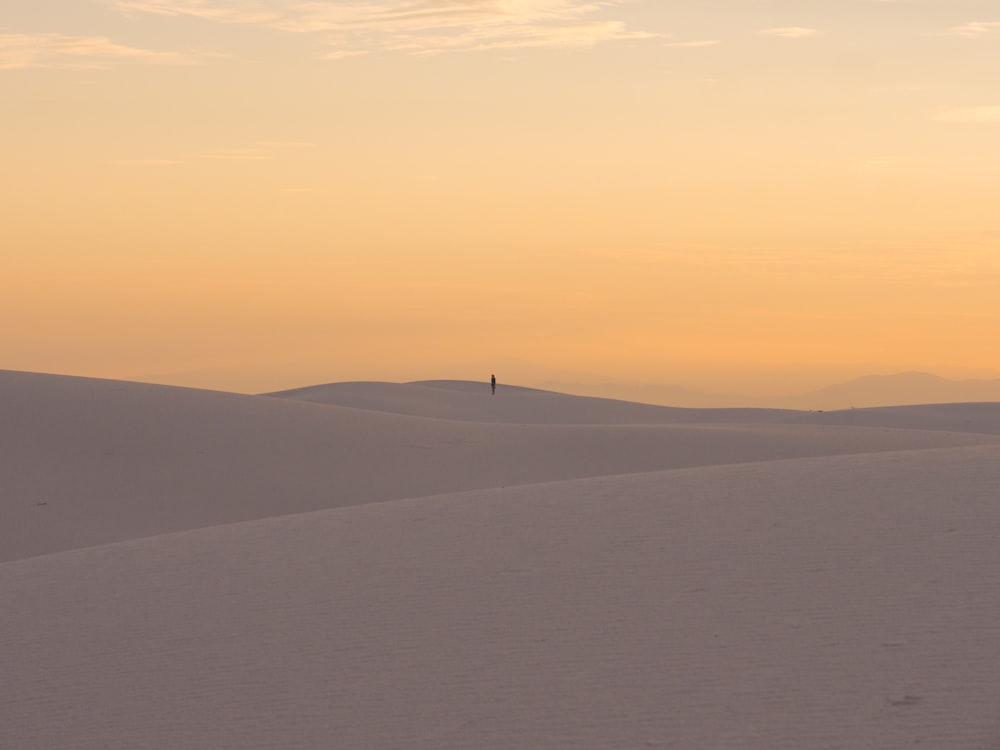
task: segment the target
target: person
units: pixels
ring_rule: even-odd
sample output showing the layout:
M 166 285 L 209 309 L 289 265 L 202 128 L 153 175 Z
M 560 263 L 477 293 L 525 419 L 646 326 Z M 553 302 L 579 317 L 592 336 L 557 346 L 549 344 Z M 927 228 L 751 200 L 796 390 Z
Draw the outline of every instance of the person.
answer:
M 495 395 L 496 389 L 496 380 L 495 375 L 491 375 L 491 386 L 492 394 Z

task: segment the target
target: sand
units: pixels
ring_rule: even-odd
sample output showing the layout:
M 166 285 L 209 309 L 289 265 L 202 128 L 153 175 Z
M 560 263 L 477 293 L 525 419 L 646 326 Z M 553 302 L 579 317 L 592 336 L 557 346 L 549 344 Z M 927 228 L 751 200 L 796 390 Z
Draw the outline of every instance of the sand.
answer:
M 339 384 L 272 396 L 254 396 L 4 371 L 0 375 L 0 511 L 0 748 L 797 748 L 987 748 L 1000 744 L 1000 546 L 1000 411 L 995 404 L 928 406 L 826 413 L 737 410 L 676 410 L 501 387 L 493 398 L 481 383 Z

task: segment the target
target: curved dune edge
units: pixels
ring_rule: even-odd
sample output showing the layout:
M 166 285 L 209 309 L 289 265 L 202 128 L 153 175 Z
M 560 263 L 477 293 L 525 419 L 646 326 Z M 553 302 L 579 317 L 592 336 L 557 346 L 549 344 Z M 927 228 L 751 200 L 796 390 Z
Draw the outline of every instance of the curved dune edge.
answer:
M 0 400 L 5 406 L 0 430 L 0 512 L 0 561 L 213 525 L 418 496 L 594 476 L 800 457 L 998 443 L 1000 435 L 826 424 L 504 424 L 441 420 L 277 399 L 131 383 L 0 372 Z M 494 403 L 488 394 L 478 400 Z
M 223 526 L 0 564 L 0 594 L 5 606 L 5 679 L 0 685 L 0 725 L 6 745 L 21 748 L 229 747 L 586 748 L 629 747 L 857 748 L 984 747 L 997 738 L 996 701 L 1000 688 L 1000 607 L 996 594 L 999 465 L 995 446 L 814 458 L 581 480 L 398 501 Z
M 332 383 L 266 394 L 270 397 L 395 414 L 457 420 L 540 424 L 707 424 L 730 423 L 751 424 L 782 423 L 861 426 L 885 428 L 936 430 L 1000 435 L 1000 403 L 954 403 L 862 408 L 823 412 L 752 408 L 679 408 L 579 396 L 511 386 L 500 386 L 496 397 L 485 398 L 489 391 L 488 384 L 463 381 L 422 381 L 413 383 L 364 382 Z
M 464 421 L 534 424 L 642 424 L 760 422 L 774 422 L 797 413 L 789 410 L 748 408 L 702 409 L 669 407 L 600 398 L 595 398 L 500 384 L 495 395 L 491 394 L 489 384 L 464 381 L 421 381 L 412 383 L 360 382 L 331 383 L 265 394 L 269 397 L 398 414 Z

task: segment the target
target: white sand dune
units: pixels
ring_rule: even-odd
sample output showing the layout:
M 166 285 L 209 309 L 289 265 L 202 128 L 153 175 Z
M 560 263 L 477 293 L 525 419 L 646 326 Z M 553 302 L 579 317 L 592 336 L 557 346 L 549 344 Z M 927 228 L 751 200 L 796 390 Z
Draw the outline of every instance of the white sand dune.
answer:
M 1000 442 L 1000 437 L 928 431 L 785 424 L 696 424 L 697 410 L 687 410 L 689 424 L 508 424 L 437 420 L 278 399 L 132 383 L 8 372 L 0 374 L 0 401 L 5 405 L 0 437 L 0 476 L 4 476 L 4 524 L 0 526 L 0 561 L 243 520 L 455 491 L 693 466 L 800 457 Z M 565 413 L 581 402 L 591 409 L 595 399 L 567 400 L 552 396 Z
M 959 403 L 882 407 L 843 410 L 828 412 L 792 412 L 791 416 L 783 417 L 783 421 L 804 424 L 845 425 L 890 428 L 934 430 L 988 434 L 1000 434 L 1000 402 L 981 403 Z
M 1000 527 L 1000 414 L 986 406 L 947 405 L 899 411 L 870 410 L 864 426 L 829 424 L 830 414 L 782 416 L 816 423 L 699 423 L 693 412 L 684 424 L 590 424 L 585 419 L 524 425 L 475 422 L 456 395 L 450 420 L 283 399 L 18 373 L 0 373 L 0 511 L 0 613 L 0 747 L 20 750 L 162 748 L 860 748 L 988 748 L 1000 745 L 1000 546 L 994 542 Z
M 511 423 L 586 424 L 626 423 L 631 424 L 766 422 L 797 414 L 793 411 L 773 409 L 696 409 L 659 406 L 609 399 L 578 396 L 500 384 L 495 395 L 491 395 L 489 384 L 464 381 L 423 381 L 412 383 L 358 382 L 333 383 L 266 394 L 270 396 L 402 414 L 446 419 Z
M 778 423 L 841 425 L 996 434 L 1000 431 L 1000 402 L 928 404 L 824 411 L 754 408 L 720 408 L 702 409 L 669 407 L 600 398 L 576 396 L 540 390 L 500 385 L 495 397 L 483 398 L 489 391 L 489 384 L 463 381 L 425 381 L 414 383 L 357 382 L 333 383 L 267 394 L 274 397 L 399 414 L 457 420 L 528 424 L 751 424 Z

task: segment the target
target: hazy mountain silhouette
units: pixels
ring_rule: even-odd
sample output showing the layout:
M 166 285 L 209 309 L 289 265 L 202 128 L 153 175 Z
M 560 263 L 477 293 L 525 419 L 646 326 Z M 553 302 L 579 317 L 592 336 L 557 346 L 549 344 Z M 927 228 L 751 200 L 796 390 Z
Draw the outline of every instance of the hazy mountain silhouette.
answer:
M 788 399 L 780 399 L 785 407 L 805 409 L 840 409 L 890 405 L 1000 401 L 1000 379 L 951 380 L 923 372 L 903 372 L 891 375 L 869 375 L 844 383 L 829 386 L 825 388 Z
M 831 410 L 879 406 L 1000 401 L 1000 379 L 951 380 L 924 372 L 904 372 L 890 375 L 870 375 L 805 393 L 771 397 L 754 397 L 706 393 L 678 386 L 664 385 L 646 385 L 550 383 L 545 386 L 563 392 L 680 407 L 708 408 L 756 407 L 813 410 Z

